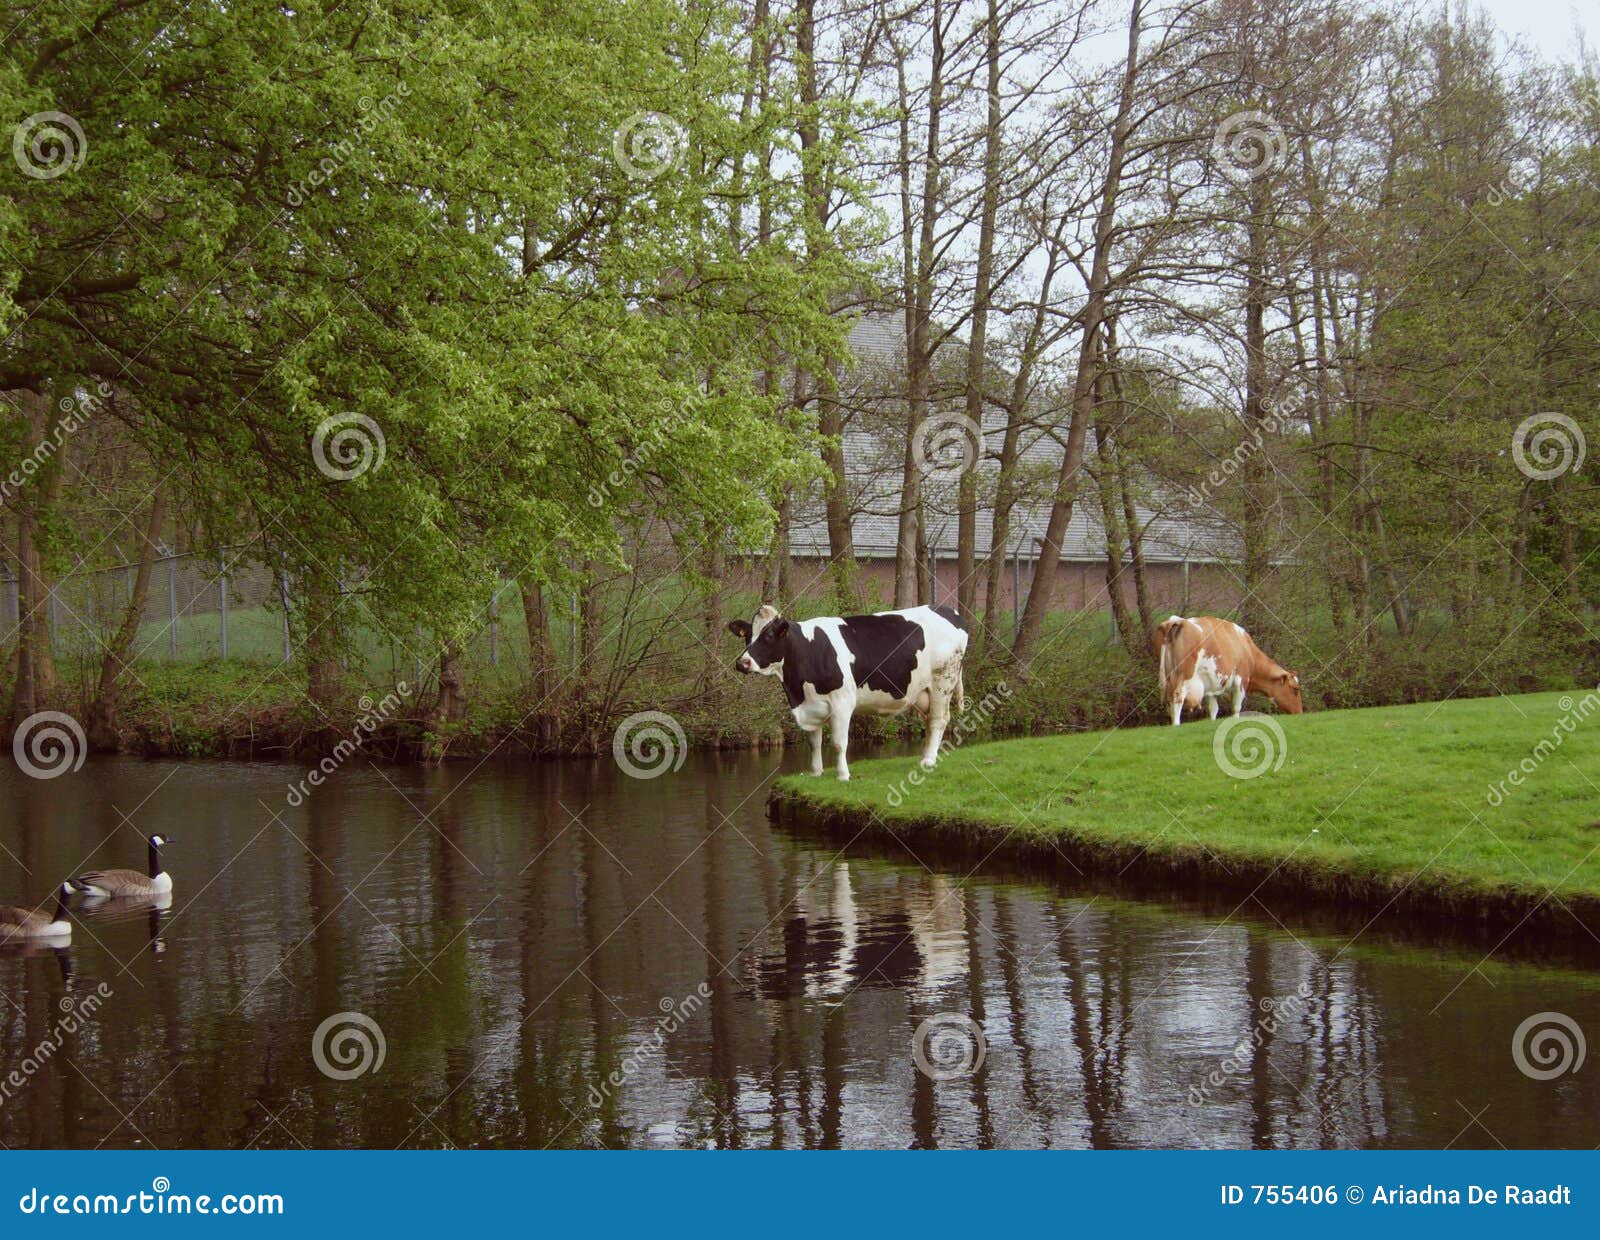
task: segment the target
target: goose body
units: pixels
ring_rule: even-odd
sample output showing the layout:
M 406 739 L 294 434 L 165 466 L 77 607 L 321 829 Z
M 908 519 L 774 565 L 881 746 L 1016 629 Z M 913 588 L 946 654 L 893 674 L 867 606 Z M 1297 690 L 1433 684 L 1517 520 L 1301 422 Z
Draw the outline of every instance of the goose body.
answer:
M 148 838 L 148 873 L 127 869 L 111 869 L 85 872 L 69 880 L 72 889 L 86 896 L 105 898 L 145 897 L 170 893 L 172 889 L 172 878 L 162 865 L 159 849 L 169 840 L 161 835 L 153 835 Z
M 66 898 L 71 889 L 69 884 L 63 883 L 57 894 L 57 902 L 53 915 L 15 906 L 0 906 L 0 940 L 60 938 L 71 937 L 72 925 L 67 915 Z

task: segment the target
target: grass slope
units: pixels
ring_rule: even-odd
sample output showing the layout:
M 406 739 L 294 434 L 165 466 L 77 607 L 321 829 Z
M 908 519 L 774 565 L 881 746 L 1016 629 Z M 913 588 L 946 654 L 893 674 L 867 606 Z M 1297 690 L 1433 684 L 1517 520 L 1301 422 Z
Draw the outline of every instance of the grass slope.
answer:
M 1497 906 L 1503 918 L 1538 909 L 1543 919 L 1566 913 L 1600 928 L 1600 693 L 1571 692 L 1245 719 L 1224 740 L 1243 743 L 1245 728 L 1253 729 L 1283 762 L 1251 779 L 1225 774 L 1214 750 L 1220 724 L 1206 722 L 995 742 L 950 750 L 918 786 L 909 781 L 914 764 L 903 758 L 855 762 L 849 783 L 803 775 L 783 777 L 774 795 L 774 813 L 802 825 L 891 832 L 914 851 L 920 834 L 943 844 L 963 840 L 975 860 L 994 848 L 1034 860 L 1056 851 L 1076 866 L 1253 886 L 1257 883 L 1432 912 Z M 1506 777 L 1525 762 L 1533 768 L 1516 787 Z M 1260 759 L 1246 747 L 1234 757 L 1250 768 Z

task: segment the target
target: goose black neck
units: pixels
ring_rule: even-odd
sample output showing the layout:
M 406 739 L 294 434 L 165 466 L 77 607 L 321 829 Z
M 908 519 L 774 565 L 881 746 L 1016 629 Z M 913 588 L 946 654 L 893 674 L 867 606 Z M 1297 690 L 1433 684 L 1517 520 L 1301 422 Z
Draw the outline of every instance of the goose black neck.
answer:
M 65 891 L 58 888 L 57 895 L 57 900 L 54 921 L 64 921 L 68 919 L 68 910 L 67 895 Z
M 163 871 L 158 845 L 153 841 L 148 841 L 148 875 L 153 879 L 159 876 Z

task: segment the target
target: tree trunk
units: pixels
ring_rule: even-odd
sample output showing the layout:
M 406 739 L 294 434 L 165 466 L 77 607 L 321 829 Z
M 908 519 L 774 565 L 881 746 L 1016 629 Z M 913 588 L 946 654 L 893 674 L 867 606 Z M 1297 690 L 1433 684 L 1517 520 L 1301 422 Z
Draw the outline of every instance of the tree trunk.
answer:
M 1068 217 L 1063 212 L 1048 243 L 1045 269 L 1017 369 L 1012 378 L 996 478 L 994 504 L 991 516 L 990 552 L 986 561 L 984 611 L 977 638 L 977 648 L 986 660 L 999 648 L 999 617 L 1005 589 L 1005 569 L 1011 534 L 1010 524 L 1017 497 L 1016 473 L 1020 450 L 1020 438 L 1032 393 L 1034 369 L 1044 350 L 1053 283 L 1062 259 L 1062 241 Z M 1013 605 L 1020 608 L 1020 598 Z
M 466 693 L 460 663 L 460 651 L 453 646 L 448 646 L 439 654 L 439 692 L 434 718 L 434 727 L 440 731 L 459 723 L 465 718 L 467 708 Z M 447 742 L 436 739 L 434 756 L 442 758 L 447 750 Z
M 119 743 L 117 721 L 123 674 L 129 664 L 129 656 L 143 621 L 146 598 L 158 550 L 158 543 L 164 519 L 165 495 L 158 490 L 151 503 L 142 541 L 139 546 L 133 589 L 122 622 L 103 653 L 95 697 L 90 706 L 87 731 L 90 748 L 98 752 L 116 751 Z
M 65 442 L 42 465 L 33 484 L 16 495 L 19 620 L 16 654 L 16 673 L 9 731 L 14 731 L 27 717 L 35 713 L 58 688 L 49 620 L 50 591 L 39 548 L 41 516 L 50 512 L 59 497 Z M 23 390 L 18 397 L 29 416 L 25 450 L 31 453 L 43 442 L 50 424 L 51 401 L 43 394 Z
M 1088 275 L 1069 429 L 1045 534 L 1035 564 L 1034 578 L 1011 657 L 1025 669 L 1037 646 L 1045 616 L 1052 605 L 1061 550 L 1077 496 L 1082 459 L 1093 410 L 1093 382 L 1098 363 L 1098 338 L 1105 313 L 1110 276 L 1110 252 L 1133 107 L 1143 0 L 1134 0 L 1130 10 L 1127 48 L 1117 113 L 1114 119 L 1096 221 L 1093 258 Z
M 1267 375 L 1266 342 L 1266 314 L 1270 297 L 1266 271 L 1270 191 L 1265 177 L 1256 177 L 1249 184 L 1249 218 L 1246 223 L 1245 296 L 1245 386 L 1243 420 L 1246 433 L 1255 441 L 1255 449 L 1246 454 L 1241 472 L 1245 595 L 1242 611 L 1242 624 L 1266 644 L 1271 643 L 1272 612 L 1262 599 L 1270 569 L 1265 422 Z
M 994 245 L 999 197 L 1001 146 L 1001 26 L 998 0 L 989 0 L 986 23 L 987 108 L 984 163 L 984 178 L 966 378 L 966 417 L 975 429 L 976 453 L 972 464 L 962 472 L 958 494 L 957 609 L 962 618 L 974 615 L 977 588 L 976 559 L 977 488 L 982 466 L 984 397 L 987 343 L 986 338 L 992 286 Z
M 842 443 L 844 414 L 832 396 L 834 387 L 826 371 L 816 386 L 818 427 L 822 440 L 821 457 L 827 473 L 825 484 L 825 521 L 829 542 L 829 563 L 835 605 L 843 615 L 857 608 L 856 565 L 847 478 Z M 815 63 L 815 0 L 799 0 L 795 12 L 795 55 L 800 109 L 801 175 L 806 204 L 804 223 L 809 255 L 822 255 L 829 246 L 829 206 L 823 173 L 818 92 Z M 797 366 L 794 383 L 795 406 L 804 407 L 809 376 Z
M 555 658 L 548 627 L 546 609 L 541 586 L 533 577 L 523 577 L 518 582 L 528 640 L 529 682 L 536 736 L 540 749 L 547 747 L 552 740 L 550 722 L 552 715 L 550 700 L 555 684 Z
M 915 253 L 910 253 L 909 152 L 902 149 L 902 199 L 904 219 L 907 368 L 907 436 L 902 466 L 902 491 L 897 534 L 895 601 L 897 607 L 913 605 L 920 591 L 918 546 L 923 534 L 918 525 L 922 512 L 921 469 L 918 441 L 927 418 L 931 392 L 931 321 L 936 237 L 942 169 L 940 152 L 945 60 L 943 0 L 933 0 L 925 146 L 919 220 Z M 902 80 L 902 104 L 907 103 Z
M 332 721 L 340 707 L 343 693 L 343 674 L 339 659 L 342 650 L 339 584 L 337 578 L 317 566 L 307 566 L 295 577 L 303 594 L 305 625 L 304 648 L 307 664 L 307 696 L 321 712 L 325 721 Z

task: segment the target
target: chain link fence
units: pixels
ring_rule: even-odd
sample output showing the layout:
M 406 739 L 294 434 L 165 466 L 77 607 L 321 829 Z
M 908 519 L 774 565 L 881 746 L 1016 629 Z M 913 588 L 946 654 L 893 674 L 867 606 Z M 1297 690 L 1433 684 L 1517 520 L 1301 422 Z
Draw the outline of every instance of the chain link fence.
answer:
M 292 598 L 292 581 L 257 562 L 228 553 L 215 557 L 183 553 L 157 558 L 146 589 L 141 625 L 130 656 L 135 660 L 195 661 L 231 659 L 263 663 L 291 661 L 297 655 L 285 606 Z M 97 660 L 124 619 L 137 582 L 137 566 L 132 563 L 64 575 L 52 581 L 46 608 L 53 653 L 58 660 Z M 524 669 L 509 665 L 526 656 L 527 638 L 519 596 L 514 583 L 503 581 L 486 602 L 483 627 L 463 654 L 478 675 L 510 681 Z M 345 668 L 376 677 L 407 677 L 420 684 L 436 652 L 425 634 L 391 634 L 367 623 L 354 628 Z M 20 628 L 20 589 L 15 571 L 9 565 L 0 571 L 0 643 L 13 644 Z M 562 624 L 553 635 L 559 647 L 566 647 Z

